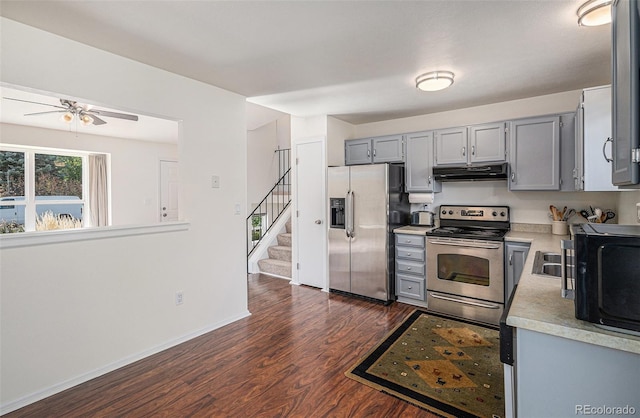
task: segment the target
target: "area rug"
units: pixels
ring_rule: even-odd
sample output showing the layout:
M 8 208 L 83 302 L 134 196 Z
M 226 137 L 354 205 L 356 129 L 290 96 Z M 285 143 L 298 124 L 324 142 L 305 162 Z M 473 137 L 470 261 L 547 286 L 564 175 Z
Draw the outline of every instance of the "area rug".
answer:
M 504 393 L 503 366 L 499 358 L 499 331 L 459 320 L 455 320 L 423 311 L 417 310 L 410 315 L 382 341 L 345 373 L 347 377 L 404 400 L 433 413 L 447 417 L 504 417 Z

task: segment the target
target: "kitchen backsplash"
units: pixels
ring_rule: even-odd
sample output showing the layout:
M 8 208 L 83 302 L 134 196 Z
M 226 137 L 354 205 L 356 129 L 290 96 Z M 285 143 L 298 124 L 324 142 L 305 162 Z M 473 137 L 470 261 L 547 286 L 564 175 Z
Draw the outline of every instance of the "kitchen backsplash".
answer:
M 640 202 L 640 191 L 610 192 L 544 192 L 540 191 L 530 192 L 511 192 L 504 181 L 493 182 L 489 181 L 482 182 L 459 182 L 443 183 L 442 192 L 436 193 L 434 203 L 430 206 L 434 211 L 442 204 L 508 205 L 511 209 L 511 219 L 512 223 L 533 224 L 552 224 L 549 215 L 549 205 L 554 205 L 561 208 L 565 206 L 579 210 L 586 209 L 590 206 L 613 210 L 616 214 L 616 218 L 608 222 L 619 223 L 636 223 L 636 202 Z M 422 205 L 412 205 L 411 210 L 422 210 Z

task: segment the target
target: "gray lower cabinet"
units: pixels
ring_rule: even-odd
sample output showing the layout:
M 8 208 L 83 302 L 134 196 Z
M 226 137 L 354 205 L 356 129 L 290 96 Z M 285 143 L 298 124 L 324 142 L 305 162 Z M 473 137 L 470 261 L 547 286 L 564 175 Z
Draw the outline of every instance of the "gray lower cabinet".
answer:
M 434 147 L 433 143 L 434 135 L 433 131 L 424 131 L 405 135 L 406 157 L 405 168 L 406 192 L 437 192 L 441 191 L 441 184 L 433 179 L 433 153 Z
M 556 115 L 514 120 L 509 123 L 509 159 L 511 172 L 509 182 L 509 190 L 560 190 L 560 115 Z
M 400 234 L 395 234 L 395 240 L 396 282 L 396 296 L 423 301 L 425 301 L 426 277 L 426 264 L 425 237 L 420 235 Z
M 505 246 L 505 301 L 510 296 L 511 292 L 518 281 L 523 271 L 523 268 L 531 245 L 527 243 L 505 241 Z
M 345 165 L 369 164 L 374 163 L 383 163 L 404 162 L 404 141 L 403 135 L 391 135 L 372 138 L 345 140 Z
M 513 415 L 521 418 L 534 417 L 566 417 L 586 415 L 605 416 L 636 416 L 640 408 L 638 386 L 640 371 L 640 354 L 605 347 L 558 336 L 517 328 L 516 333 L 515 373 L 516 403 L 517 412 Z

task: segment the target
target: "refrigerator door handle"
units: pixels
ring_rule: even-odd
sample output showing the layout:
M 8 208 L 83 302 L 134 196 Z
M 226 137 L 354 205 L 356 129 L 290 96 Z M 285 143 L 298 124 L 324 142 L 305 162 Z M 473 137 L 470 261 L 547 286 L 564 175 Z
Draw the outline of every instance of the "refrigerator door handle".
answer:
M 346 202 L 346 233 L 349 238 L 354 237 L 354 194 L 351 190 L 347 193 Z

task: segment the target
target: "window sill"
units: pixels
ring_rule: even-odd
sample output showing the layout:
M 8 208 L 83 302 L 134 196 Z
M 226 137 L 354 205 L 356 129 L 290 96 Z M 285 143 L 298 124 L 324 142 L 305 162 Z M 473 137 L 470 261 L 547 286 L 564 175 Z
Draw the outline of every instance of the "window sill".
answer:
M 117 226 L 63 230 L 29 232 L 0 235 L 0 249 L 5 249 L 39 245 L 62 243 L 111 238 L 153 234 L 182 231 L 188 230 L 190 226 L 189 222 L 180 221 L 149 225 Z

